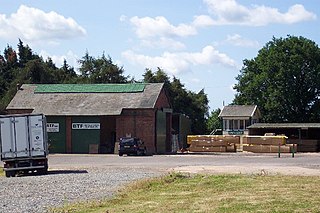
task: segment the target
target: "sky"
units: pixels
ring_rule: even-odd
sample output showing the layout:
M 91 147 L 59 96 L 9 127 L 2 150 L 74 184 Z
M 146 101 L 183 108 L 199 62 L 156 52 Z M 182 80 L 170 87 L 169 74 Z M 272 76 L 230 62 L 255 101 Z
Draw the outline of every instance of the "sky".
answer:
M 87 53 L 96 58 L 100 57 L 104 54 L 110 56 L 114 63 L 125 70 L 124 75 L 129 75 L 137 80 L 141 80 L 146 68 L 156 71 L 158 67 L 164 70 L 171 78 L 174 76 L 182 81 L 186 89 L 197 93 L 203 88 L 209 99 L 210 111 L 232 103 L 235 93 L 232 86 L 237 83 L 236 77 L 240 74 L 244 59 L 252 59 L 257 56 L 259 50 L 274 38 L 285 38 L 289 35 L 296 36 L 302 36 L 320 44 L 320 2 L 316 0 L 262 0 L 258 1 L 248 0 L 119 0 L 110 1 L 92 0 L 88 1 L 76 0 L 18 0 L 12 1 L 0 0 L 0 50 L 2 51 L 9 45 L 16 49 L 19 38 L 37 54 L 41 55 L 45 59 L 52 58 L 57 67 L 61 66 L 64 59 L 77 70 L 79 66 L 78 61 Z

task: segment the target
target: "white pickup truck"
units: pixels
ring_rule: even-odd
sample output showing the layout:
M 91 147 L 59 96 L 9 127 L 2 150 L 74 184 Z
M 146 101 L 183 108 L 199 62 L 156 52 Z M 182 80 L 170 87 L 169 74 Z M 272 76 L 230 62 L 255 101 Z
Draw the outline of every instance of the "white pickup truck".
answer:
M 46 125 L 46 117 L 42 114 L 18 114 L 16 115 L 4 115 L 0 116 L 0 137 L 1 159 L 4 163 L 4 169 L 6 177 L 13 177 L 19 173 L 29 173 L 36 172 L 42 174 L 46 174 L 48 170 L 48 149 Z

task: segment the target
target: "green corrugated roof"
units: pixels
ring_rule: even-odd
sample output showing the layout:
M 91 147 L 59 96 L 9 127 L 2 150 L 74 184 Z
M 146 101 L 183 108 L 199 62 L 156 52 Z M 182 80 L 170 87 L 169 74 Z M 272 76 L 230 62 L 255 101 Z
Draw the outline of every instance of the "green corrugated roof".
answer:
M 140 83 L 142 84 L 41 84 L 37 85 L 36 90 L 35 88 L 35 93 L 128 93 L 143 92 L 145 87 L 145 84 Z

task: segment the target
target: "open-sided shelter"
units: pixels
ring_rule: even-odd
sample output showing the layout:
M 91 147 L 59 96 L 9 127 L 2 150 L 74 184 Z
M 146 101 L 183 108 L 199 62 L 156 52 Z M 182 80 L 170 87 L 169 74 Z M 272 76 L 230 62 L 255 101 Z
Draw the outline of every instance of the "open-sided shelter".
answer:
M 248 127 L 249 135 L 263 135 L 267 134 L 284 135 L 288 137 L 287 143 L 298 144 L 298 151 L 303 152 L 315 152 L 319 151 L 320 139 L 320 123 L 256 123 Z

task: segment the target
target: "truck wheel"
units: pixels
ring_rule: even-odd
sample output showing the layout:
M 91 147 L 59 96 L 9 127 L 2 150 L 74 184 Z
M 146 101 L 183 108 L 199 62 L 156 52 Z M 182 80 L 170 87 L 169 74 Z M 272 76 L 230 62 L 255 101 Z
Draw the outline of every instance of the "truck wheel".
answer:
M 14 177 L 15 176 L 15 172 L 13 171 L 6 171 L 5 174 L 6 177 Z
M 147 155 L 147 151 L 146 146 L 143 151 L 143 154 L 142 155 L 146 156 Z

